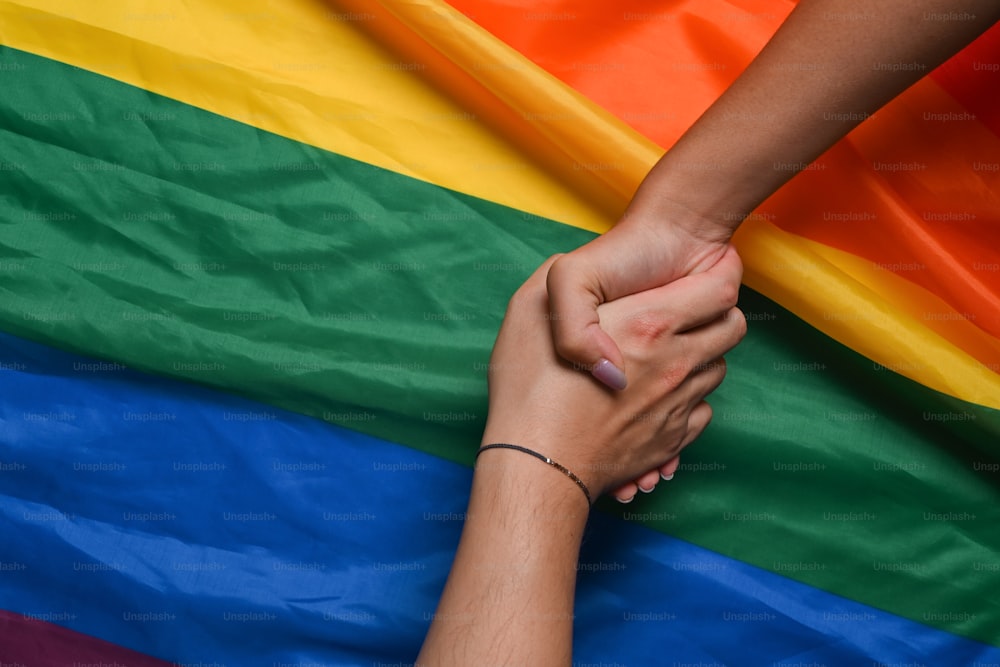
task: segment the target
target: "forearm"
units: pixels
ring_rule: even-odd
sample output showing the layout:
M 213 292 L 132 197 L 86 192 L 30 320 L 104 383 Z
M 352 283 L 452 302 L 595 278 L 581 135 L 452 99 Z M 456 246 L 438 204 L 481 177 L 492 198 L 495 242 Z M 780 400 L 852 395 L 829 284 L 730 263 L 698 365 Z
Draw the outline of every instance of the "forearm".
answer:
M 430 667 L 470 665 L 567 665 L 571 664 L 573 605 L 578 552 L 589 509 L 582 494 L 573 482 L 554 469 L 522 453 L 508 450 L 485 451 L 477 464 L 464 530 L 449 579 L 417 664 Z
M 684 281 L 628 296 L 601 306 L 597 315 L 622 342 L 622 352 L 634 372 L 628 388 L 613 393 L 558 359 L 548 328 L 550 312 L 545 280 L 558 259 L 554 256 L 540 266 L 511 299 L 489 363 L 489 414 L 482 442 L 527 447 L 544 460 L 511 448 L 483 448 L 478 457 L 463 534 L 438 609 L 417 662 L 426 667 L 481 665 L 567 666 L 571 664 L 574 593 L 580 544 L 593 499 L 666 464 L 701 433 L 712 413 L 704 400 L 724 379 L 724 364 L 715 363 L 741 340 L 747 323 L 734 307 L 743 265 L 731 249 L 709 269 Z
M 647 177 L 630 207 L 629 214 L 699 224 L 709 221 L 712 234 L 726 239 L 748 213 L 795 174 L 871 114 L 974 39 L 1000 18 L 1000 3 L 996 0 L 802 0 L 754 62 L 662 159 Z

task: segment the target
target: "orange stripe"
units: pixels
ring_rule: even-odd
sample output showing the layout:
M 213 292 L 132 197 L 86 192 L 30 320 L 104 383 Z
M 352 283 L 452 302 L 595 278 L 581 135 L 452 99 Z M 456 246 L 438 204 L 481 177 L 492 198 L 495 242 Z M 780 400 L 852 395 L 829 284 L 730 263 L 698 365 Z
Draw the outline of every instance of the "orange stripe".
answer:
M 559 0 L 507 0 L 503 3 L 480 0 L 453 0 L 449 3 L 537 64 L 616 115 L 644 135 L 666 148 L 673 144 L 750 62 L 796 4 L 789 0 L 691 0 L 596 2 L 565 3 Z
M 978 120 L 991 129 L 996 135 L 1000 136 L 1000 24 L 997 24 L 954 58 L 937 69 L 929 75 L 964 107 L 976 114 Z
M 935 120 L 939 118 L 966 118 L 968 114 L 931 80 L 925 80 L 858 128 L 849 138 L 827 153 L 815 169 L 805 172 L 763 205 L 781 228 L 851 253 L 884 267 L 932 292 L 987 333 L 1000 337 L 1000 195 L 1000 171 L 987 171 L 977 166 L 993 164 L 1000 170 L 1000 139 L 974 120 Z
M 760 207 L 761 216 L 788 231 L 860 256 L 928 290 L 984 331 L 1000 338 L 1000 197 L 1000 171 L 991 171 L 1000 158 L 1000 139 L 976 119 L 953 121 L 967 111 L 927 78 L 884 109 L 826 155 L 811 170 L 795 179 Z M 795 5 L 789 1 L 678 0 L 653 4 L 637 0 L 615 3 L 579 3 L 569 6 L 557 0 L 507 0 L 502 9 L 481 0 L 455 0 L 452 4 L 518 50 L 661 145 L 669 147 L 745 67 Z

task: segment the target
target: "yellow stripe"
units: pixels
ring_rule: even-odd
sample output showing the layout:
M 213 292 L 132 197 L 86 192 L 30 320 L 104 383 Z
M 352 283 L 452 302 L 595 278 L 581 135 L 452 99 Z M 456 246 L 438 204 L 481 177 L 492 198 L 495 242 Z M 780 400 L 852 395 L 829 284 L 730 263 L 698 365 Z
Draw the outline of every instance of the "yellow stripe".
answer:
M 323 149 L 469 194 L 595 231 L 605 231 L 616 212 L 609 210 L 609 197 L 592 187 L 590 197 L 581 196 L 580 178 L 592 180 L 594 169 L 553 168 L 551 147 L 542 161 L 485 124 L 468 109 L 422 79 L 428 65 L 422 60 L 402 60 L 366 36 L 377 24 L 372 13 L 339 11 L 319 0 L 220 0 L 181 3 L 143 0 L 85 3 L 74 0 L 0 0 L 0 43 L 72 64 Z M 482 60 L 482 71 L 499 71 Z M 571 93 L 577 110 L 583 98 Z M 425 46 L 427 59 L 434 57 L 431 46 Z M 454 24 L 454 10 L 449 10 L 448 25 Z M 563 168 L 571 158 L 560 157 Z
M 785 232 L 772 225 L 745 223 L 736 241 L 747 266 L 747 282 L 832 337 L 878 363 L 937 390 L 973 402 L 1000 409 L 1000 341 L 975 326 L 934 294 L 858 257 Z M 621 198 L 620 207 L 624 207 L 635 188 L 662 151 L 615 118 L 596 108 L 533 66 L 529 67 L 521 56 L 459 16 L 448 26 L 428 19 L 439 4 L 433 0 L 381 0 L 383 4 L 418 35 L 468 71 L 479 63 L 492 64 L 469 73 L 522 115 L 537 118 L 540 131 L 576 161 L 610 166 L 602 172 L 608 189 Z M 800 264 L 803 270 L 788 272 L 782 264 Z M 966 349 L 953 343 L 961 339 Z
M 880 365 L 936 390 L 970 402 L 1000 410 L 1000 377 L 995 366 L 988 367 L 952 343 L 943 334 L 949 330 L 973 340 L 985 357 L 1000 361 L 1000 352 L 996 339 L 981 331 L 935 295 L 914 284 L 853 255 L 783 231 L 770 223 L 760 220 L 749 220 L 737 232 L 737 244 L 742 257 L 748 258 L 743 282 L 778 302 L 818 329 Z
M 81 4 L 71 0 L 0 0 L 0 42 L 76 65 L 315 146 L 460 191 L 594 231 L 604 232 L 662 151 L 640 135 L 541 70 L 440 1 L 434 0 L 359 2 L 355 11 L 338 11 L 314 0 L 224 0 L 166 4 L 153 0 Z M 737 240 L 747 268 L 747 283 L 791 310 L 822 331 L 881 364 L 926 385 L 966 400 L 1000 409 L 1000 377 L 951 342 L 942 326 L 932 327 L 896 302 L 900 294 L 947 318 L 953 311 L 928 293 L 887 272 L 878 272 L 858 258 L 786 233 L 766 223 L 751 220 L 742 227 Z M 380 48 L 367 33 L 386 30 L 389 24 L 366 10 L 383 14 L 386 6 L 404 33 L 425 50 L 409 61 Z M 471 117 L 469 109 L 492 95 L 507 116 Z M 427 84 L 423 77 L 434 78 L 442 60 L 456 71 L 443 72 L 448 86 Z M 978 337 L 975 350 L 995 350 L 995 340 Z M 453 92 L 454 100 L 438 90 L 440 86 Z M 838 319 L 830 313 L 851 313 Z
M 663 150 L 608 112 L 540 68 L 475 23 L 438 0 L 381 0 L 381 4 L 423 43 L 431 45 L 507 108 L 514 110 L 522 122 L 509 130 L 523 150 L 535 152 L 538 159 L 553 165 L 568 181 L 574 172 L 585 177 L 573 179 L 585 187 L 598 187 L 598 192 L 578 188 L 577 192 L 601 199 L 605 208 L 617 214 L 624 209 L 638 185 L 662 154 Z M 531 134 L 545 138 L 541 145 L 531 143 Z M 603 232 L 609 227 L 603 222 L 591 230 Z M 366 6 L 365 0 L 353 0 L 356 6 Z M 456 85 L 455 94 L 462 94 Z

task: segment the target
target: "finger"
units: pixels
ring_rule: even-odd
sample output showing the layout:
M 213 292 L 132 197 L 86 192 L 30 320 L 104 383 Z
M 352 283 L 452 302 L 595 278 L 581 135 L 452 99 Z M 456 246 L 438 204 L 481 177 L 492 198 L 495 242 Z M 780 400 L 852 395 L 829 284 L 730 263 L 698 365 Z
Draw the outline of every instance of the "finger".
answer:
M 546 284 L 549 271 L 554 263 L 564 255 L 560 253 L 549 256 L 540 266 L 536 269 L 523 284 L 524 287 L 533 288 Z
M 708 402 L 703 401 L 693 409 L 688 421 L 688 431 L 681 443 L 679 448 L 684 449 L 700 436 L 711 421 L 713 412 Z M 677 455 L 658 469 L 662 481 L 669 481 L 673 479 L 680 465 L 680 455 Z
M 706 402 L 702 400 L 691 412 L 688 421 L 688 431 L 681 443 L 681 449 L 685 448 L 700 436 L 712 420 L 713 411 L 710 405 Z
M 616 490 L 612 493 L 613 497 L 619 502 L 623 504 L 629 503 L 634 499 L 638 492 L 638 488 L 635 482 L 628 482 Z
M 724 359 L 718 358 L 708 363 L 699 364 L 674 391 L 674 399 L 681 398 L 686 401 L 686 405 L 693 406 L 687 417 L 688 422 L 690 426 L 692 416 L 700 403 L 720 386 L 725 378 L 727 367 Z M 668 378 L 673 374 L 668 368 L 665 372 Z
M 687 352 L 688 361 L 692 362 L 692 372 L 710 372 L 720 370 L 725 374 L 726 364 L 723 355 L 727 354 L 741 342 L 747 331 L 746 317 L 740 309 L 732 308 L 719 319 L 678 335 L 674 341 L 682 341 Z
M 515 322 L 523 324 L 530 323 L 534 327 L 536 320 L 538 326 L 542 326 L 547 315 L 548 307 L 545 289 L 545 282 L 548 270 L 560 255 L 553 255 L 540 265 L 522 284 L 509 299 L 503 323 L 504 326 L 513 326 Z
M 672 358 L 666 355 L 663 363 L 658 366 L 654 363 L 648 364 L 651 371 L 658 373 L 666 380 L 677 385 L 677 390 L 687 389 L 689 397 L 695 396 L 700 400 L 716 389 L 725 377 L 727 365 L 722 355 L 727 354 L 740 343 L 747 331 L 746 318 L 739 309 L 733 308 L 724 316 L 709 324 L 672 337 L 670 341 L 674 353 Z
M 670 481 L 674 476 L 680 464 L 680 455 L 674 457 L 669 461 L 660 467 L 658 471 L 662 480 L 665 481 Z
M 649 493 L 653 491 L 660 480 L 660 478 L 658 470 L 654 469 L 640 476 L 635 482 L 640 492 Z
M 665 333 L 679 333 L 712 322 L 731 309 L 737 303 L 742 272 L 742 264 L 735 250 L 730 247 L 716 264 L 706 271 L 682 277 L 664 286 L 651 289 L 601 305 L 599 315 L 608 331 L 614 331 L 612 324 L 639 318 L 645 321 L 647 327 Z
M 567 361 L 591 371 L 597 379 L 615 390 L 625 389 L 626 383 L 624 357 L 615 342 L 600 326 L 598 307 L 606 298 L 598 276 L 591 266 L 581 262 L 576 258 L 565 256 L 558 259 L 548 270 L 547 280 L 553 340 L 558 354 Z

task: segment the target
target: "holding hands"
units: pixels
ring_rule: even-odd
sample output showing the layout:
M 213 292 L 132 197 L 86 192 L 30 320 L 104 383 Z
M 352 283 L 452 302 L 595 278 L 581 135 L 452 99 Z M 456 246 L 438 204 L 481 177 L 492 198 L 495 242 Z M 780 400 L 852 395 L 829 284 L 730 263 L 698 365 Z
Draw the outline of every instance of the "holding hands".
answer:
M 993 0 L 883 0 L 863 24 L 829 19 L 857 11 L 855 0 L 802 0 L 750 66 L 673 146 L 645 178 L 622 221 L 608 233 L 573 252 L 547 261 L 512 297 L 491 358 L 489 414 L 460 545 L 436 615 L 417 665 L 570 665 L 572 656 L 572 614 L 578 552 L 589 509 L 578 487 L 582 483 L 589 499 L 610 491 L 624 502 L 676 469 L 678 453 L 701 433 L 712 416 L 704 398 L 720 384 L 726 371 L 722 358 L 745 334 L 745 319 L 735 306 L 743 266 L 728 241 L 743 218 L 795 174 L 774 164 L 808 165 L 857 124 L 829 118 L 865 118 L 1000 19 L 1000 4 Z M 927 21 L 924 16 L 952 12 L 969 14 L 969 21 Z M 872 63 L 915 63 L 922 67 L 903 71 L 873 67 Z M 578 370 L 588 369 L 605 387 Z
M 577 474 L 595 497 L 613 489 L 620 500 L 632 499 L 638 486 L 650 491 L 662 474 L 673 473 L 668 464 L 701 433 L 711 419 L 711 409 L 703 399 L 721 383 L 726 372 L 722 356 L 738 343 L 747 329 L 743 315 L 735 307 L 743 268 L 732 247 L 724 247 L 709 270 L 681 278 L 662 286 L 606 303 L 595 309 L 603 334 L 619 342 L 622 368 L 629 374 L 628 388 L 614 392 L 587 377 L 559 356 L 549 333 L 551 305 L 544 280 L 552 281 L 552 269 L 569 256 L 550 259 L 513 296 L 491 358 L 489 415 L 483 443 L 512 443 L 539 451 Z M 509 456 L 514 453 L 489 451 L 483 457 Z
M 665 285 L 679 278 L 704 271 L 715 265 L 727 253 L 736 254 L 728 242 L 733 229 L 698 221 L 688 226 L 679 223 L 665 224 L 660 218 L 677 219 L 677 215 L 651 210 L 643 215 L 629 213 L 610 231 L 572 252 L 561 256 L 553 263 L 547 274 L 547 288 L 552 312 L 551 329 L 556 349 L 562 358 L 592 370 L 595 377 L 613 389 L 623 389 L 629 379 L 617 338 L 604 326 L 598 311 L 599 305 Z M 629 211 L 641 208 L 638 196 Z M 727 294 L 738 288 L 738 276 L 735 286 L 730 284 Z
M 567 665 L 571 664 L 572 614 L 578 552 L 592 499 L 615 488 L 619 499 L 632 497 L 637 483 L 651 489 L 663 468 L 707 426 L 712 413 L 704 398 L 720 384 L 726 371 L 722 356 L 742 339 L 746 329 L 745 318 L 735 305 L 742 271 L 738 255 L 726 247 L 710 269 L 597 307 L 601 325 L 618 342 L 622 365 L 629 374 L 628 386 L 618 392 L 599 384 L 558 355 L 549 329 L 550 307 L 545 280 L 557 258 L 548 259 L 512 297 L 491 358 L 489 414 L 474 478 L 465 525 L 449 578 L 417 664 L 458 666 L 476 664 Z M 497 449 L 490 444 L 514 445 Z

